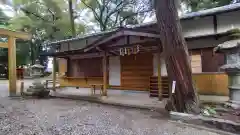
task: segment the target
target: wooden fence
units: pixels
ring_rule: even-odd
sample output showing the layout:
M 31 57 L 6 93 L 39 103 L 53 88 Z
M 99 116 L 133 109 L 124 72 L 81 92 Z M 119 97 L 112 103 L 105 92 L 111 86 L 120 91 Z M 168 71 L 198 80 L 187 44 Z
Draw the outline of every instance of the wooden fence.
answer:
M 228 76 L 224 73 L 216 72 L 218 73 L 203 73 L 193 74 L 193 80 L 195 84 L 197 90 L 200 95 L 212 95 L 223 96 L 227 96 L 229 95 L 228 84 Z M 162 77 L 162 79 L 164 83 L 162 83 L 162 88 L 163 86 L 164 90 L 169 90 L 168 84 L 168 78 L 166 77 Z
M 228 76 L 224 73 L 202 73 L 200 74 L 194 74 L 193 76 L 193 80 L 197 89 L 199 94 L 204 95 L 212 95 L 227 96 L 229 95 L 228 84 Z

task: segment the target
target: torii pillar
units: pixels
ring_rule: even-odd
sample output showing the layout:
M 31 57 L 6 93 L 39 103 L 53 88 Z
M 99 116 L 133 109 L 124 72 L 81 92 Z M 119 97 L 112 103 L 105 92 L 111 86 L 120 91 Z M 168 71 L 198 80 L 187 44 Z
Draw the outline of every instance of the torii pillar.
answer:
M 16 39 L 20 39 L 27 40 L 31 39 L 31 35 L 30 35 L 26 33 L 13 31 L 5 28 L 0 28 L 0 36 L 6 37 L 8 40 L 8 42 L 7 43 L 3 42 L 4 43 L 0 42 L 0 47 L 7 48 L 8 48 L 8 64 L 9 82 L 9 97 L 16 96 L 17 90 L 17 82 L 16 59 Z

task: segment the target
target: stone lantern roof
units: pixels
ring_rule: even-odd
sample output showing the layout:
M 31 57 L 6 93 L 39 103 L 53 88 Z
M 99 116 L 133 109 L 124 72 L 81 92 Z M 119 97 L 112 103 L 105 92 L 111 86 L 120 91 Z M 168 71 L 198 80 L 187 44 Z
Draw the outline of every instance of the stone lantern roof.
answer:
M 43 68 L 45 67 L 39 64 L 34 64 L 36 65 L 32 65 L 31 68 Z
M 215 47 L 213 51 L 216 53 L 222 53 L 226 52 L 225 53 L 229 52 L 233 52 L 237 51 L 240 47 L 240 39 L 233 39 L 235 40 L 230 40 L 218 45 L 219 46 Z
M 220 67 L 222 69 L 226 71 L 227 72 L 235 71 L 239 71 L 240 69 L 240 63 L 236 63 L 232 64 L 227 64 Z

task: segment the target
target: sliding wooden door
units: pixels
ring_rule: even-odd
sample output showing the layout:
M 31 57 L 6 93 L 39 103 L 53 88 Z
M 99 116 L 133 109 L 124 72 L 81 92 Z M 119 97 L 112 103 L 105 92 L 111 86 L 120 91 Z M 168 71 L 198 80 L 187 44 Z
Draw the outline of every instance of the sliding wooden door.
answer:
M 153 55 L 150 53 L 144 53 L 146 54 L 141 54 L 125 56 L 122 56 L 120 60 L 121 60 L 121 87 L 122 89 L 137 90 L 148 90 L 149 88 L 149 79 L 153 74 Z

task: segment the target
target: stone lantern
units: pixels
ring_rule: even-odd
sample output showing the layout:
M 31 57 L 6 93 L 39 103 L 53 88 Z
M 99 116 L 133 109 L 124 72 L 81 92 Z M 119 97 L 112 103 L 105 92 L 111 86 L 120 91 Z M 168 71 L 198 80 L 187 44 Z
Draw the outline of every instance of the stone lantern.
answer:
M 230 40 L 218 45 L 215 49 L 214 47 L 214 52 L 219 53 L 224 53 L 225 55 L 225 65 L 224 65 L 220 68 L 225 71 L 227 73 L 229 82 L 228 83 L 229 92 L 230 96 L 230 102 L 237 105 L 240 105 L 240 39 L 236 39 L 234 40 Z
M 32 76 L 34 80 L 31 86 L 29 86 L 29 87 L 26 91 L 22 93 L 22 95 L 29 96 L 48 97 L 47 96 L 49 95 L 50 91 L 51 90 L 49 90 L 45 87 L 44 83 L 41 82 L 41 75 L 43 75 L 44 66 L 40 65 L 38 60 L 37 62 L 36 60 L 36 64 L 32 66 L 31 67 L 32 72 Z
M 40 63 L 37 59 L 36 61 L 36 64 L 31 66 L 30 69 L 31 67 L 31 76 L 34 78 L 38 78 L 42 76 L 44 71 L 44 66 L 40 65 Z

